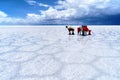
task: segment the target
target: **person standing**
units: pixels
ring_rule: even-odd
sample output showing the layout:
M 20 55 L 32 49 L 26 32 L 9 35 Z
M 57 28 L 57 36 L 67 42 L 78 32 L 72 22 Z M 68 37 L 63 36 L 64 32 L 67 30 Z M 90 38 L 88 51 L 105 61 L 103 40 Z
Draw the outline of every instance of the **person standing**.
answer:
M 78 27 L 77 30 L 78 36 L 80 34 L 81 36 L 81 30 L 82 32 L 81 27 Z

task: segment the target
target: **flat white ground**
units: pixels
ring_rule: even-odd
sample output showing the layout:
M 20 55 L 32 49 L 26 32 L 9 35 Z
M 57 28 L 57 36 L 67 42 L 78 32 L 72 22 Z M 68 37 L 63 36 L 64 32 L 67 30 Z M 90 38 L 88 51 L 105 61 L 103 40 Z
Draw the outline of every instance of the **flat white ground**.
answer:
M 113 26 L 115 27 L 109 26 L 97 26 L 91 27 L 93 26 L 88 27 L 92 30 L 92 35 L 90 36 L 70 35 L 68 35 L 68 31 L 64 27 L 60 26 L 53 27 L 43 26 L 44 27 L 40 26 L 35 27 L 33 26 L 27 27 L 25 26 L 13 27 L 4 26 L 0 28 L 0 80 L 120 80 L 120 27 L 118 26 Z

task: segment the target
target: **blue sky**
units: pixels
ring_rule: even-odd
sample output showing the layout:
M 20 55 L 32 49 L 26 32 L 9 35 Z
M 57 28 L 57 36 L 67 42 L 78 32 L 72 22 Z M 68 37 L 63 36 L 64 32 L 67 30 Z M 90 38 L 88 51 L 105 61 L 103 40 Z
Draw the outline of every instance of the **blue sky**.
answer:
M 78 24 L 99 25 L 120 25 L 120 0 L 0 0 L 0 24 L 29 24 L 33 25 L 50 24 L 73 24 L 80 25 Z

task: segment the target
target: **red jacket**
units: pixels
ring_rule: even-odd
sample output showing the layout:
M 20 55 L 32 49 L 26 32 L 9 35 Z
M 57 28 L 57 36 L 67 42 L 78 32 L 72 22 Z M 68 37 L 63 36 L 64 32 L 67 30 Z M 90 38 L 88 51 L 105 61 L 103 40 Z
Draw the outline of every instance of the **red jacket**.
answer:
M 81 28 L 79 27 L 77 29 L 79 33 L 81 30 Z
M 88 31 L 90 30 L 86 27 L 88 26 L 83 26 L 83 31 Z

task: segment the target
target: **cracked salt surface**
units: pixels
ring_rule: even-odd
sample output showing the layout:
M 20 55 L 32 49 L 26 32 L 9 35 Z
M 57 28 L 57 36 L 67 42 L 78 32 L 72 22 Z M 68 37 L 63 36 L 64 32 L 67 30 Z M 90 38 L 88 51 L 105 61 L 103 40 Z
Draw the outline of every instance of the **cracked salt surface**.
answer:
M 11 80 L 11 78 L 15 76 L 17 71 L 18 66 L 15 64 L 7 63 L 0 61 L 0 80 Z
M 40 48 L 44 46 L 36 45 L 32 44 L 34 45 L 29 45 L 20 47 L 18 50 L 21 51 L 36 51 L 40 49 Z
M 103 76 L 96 78 L 96 80 L 119 80 L 119 78 L 108 76 Z
M 20 77 L 22 78 L 17 78 L 13 80 L 61 80 L 59 78 L 55 77 L 48 77 L 36 78 L 33 77 L 29 78 L 24 78 Z
M 90 36 L 71 35 L 67 35 L 68 33 L 65 27 L 60 26 L 54 27 L 45 26 L 43 27 L 37 27 L 33 26 L 29 27 L 9 27 L 10 26 L 3 28 L 2 26 L 0 29 L 0 80 L 119 80 L 120 78 L 120 45 L 120 39 L 120 27 L 116 26 L 112 27 L 106 26 L 103 27 L 99 26 L 89 27 L 92 31 L 92 35 Z
M 80 51 L 79 52 L 75 51 L 65 51 L 61 53 L 55 55 L 55 57 L 59 59 L 63 62 L 70 63 L 89 63 L 95 59 L 95 56 L 92 56 L 88 54 L 85 54 Z
M 120 70 L 119 72 L 120 68 L 120 58 L 118 57 L 112 58 L 106 57 L 108 58 L 102 58 L 95 62 L 94 65 L 99 69 L 105 73 L 111 75 L 118 77 L 120 77 Z
M 72 64 L 74 65 L 68 65 L 63 69 L 61 74 L 64 78 L 66 80 L 89 80 L 93 77 L 97 75 L 98 73 L 95 69 L 88 65 L 76 64 Z
M 10 51 L 14 51 L 16 47 L 8 46 L 4 46 L 2 47 L 1 45 L 0 50 L 0 54 L 9 52 Z
M 37 56 L 38 55 L 32 52 L 9 52 L 9 53 L 1 55 L 0 57 L 0 61 L 1 60 L 9 62 L 24 62 L 33 58 Z
M 58 69 L 59 71 L 60 65 L 61 67 L 61 64 L 53 59 L 52 56 L 42 55 L 44 56 L 40 56 L 36 58 L 36 59 L 29 62 L 24 63 L 22 64 L 22 68 L 20 72 L 20 74 L 24 76 L 25 75 L 40 75 L 38 76 L 50 75 L 54 74 Z

